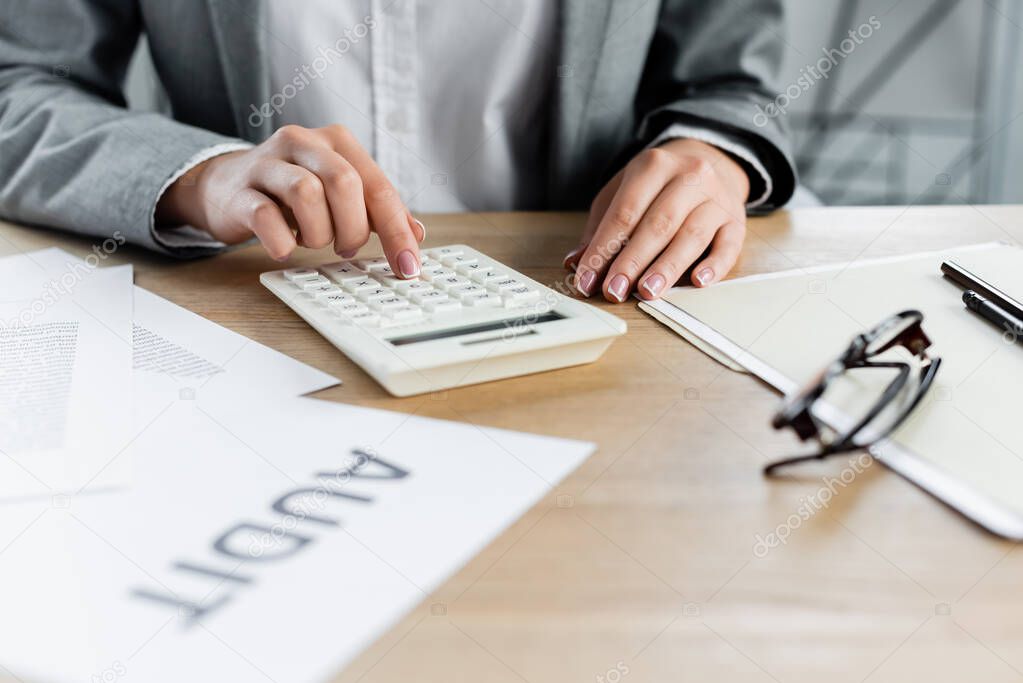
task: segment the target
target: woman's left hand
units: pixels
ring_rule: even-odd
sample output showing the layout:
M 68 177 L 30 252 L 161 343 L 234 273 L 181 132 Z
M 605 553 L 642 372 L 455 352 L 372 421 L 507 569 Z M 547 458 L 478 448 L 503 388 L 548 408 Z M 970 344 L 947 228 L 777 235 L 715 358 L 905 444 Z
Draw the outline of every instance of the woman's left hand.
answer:
M 580 246 L 565 256 L 565 266 L 576 270 L 576 287 L 588 298 L 600 287 L 608 301 L 623 302 L 635 288 L 643 299 L 656 299 L 667 287 L 673 286 L 710 245 L 710 252 L 693 270 L 692 283 L 702 288 L 718 281 L 731 270 L 741 251 L 745 236 L 745 205 L 749 192 L 749 179 L 739 163 L 713 145 L 690 139 L 676 139 L 640 153 L 602 189 L 594 200 Z

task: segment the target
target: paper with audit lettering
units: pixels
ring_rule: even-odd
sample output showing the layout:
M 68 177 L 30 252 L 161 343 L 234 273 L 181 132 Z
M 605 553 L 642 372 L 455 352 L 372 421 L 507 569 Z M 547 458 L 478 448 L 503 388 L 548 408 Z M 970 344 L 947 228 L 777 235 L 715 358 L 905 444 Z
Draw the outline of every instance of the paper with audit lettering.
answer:
M 132 444 L 134 484 L 123 492 L 73 498 L 65 508 L 27 504 L 5 506 L 0 530 L 0 665 L 23 680 L 80 681 L 114 670 L 124 682 L 235 681 L 327 681 L 577 467 L 593 450 L 592 445 L 300 398 L 258 404 L 206 402 L 200 389 L 193 399 L 177 401 Z
M 94 494 L 5 504 L 0 526 L 0 675 L 27 681 L 117 680 L 156 683 L 167 681 L 324 681 L 330 678 L 567 476 L 593 452 L 592 444 L 504 431 L 296 397 L 336 383 L 336 379 L 226 330 L 137 287 L 135 291 L 135 433 L 123 456 L 134 465 L 130 487 Z

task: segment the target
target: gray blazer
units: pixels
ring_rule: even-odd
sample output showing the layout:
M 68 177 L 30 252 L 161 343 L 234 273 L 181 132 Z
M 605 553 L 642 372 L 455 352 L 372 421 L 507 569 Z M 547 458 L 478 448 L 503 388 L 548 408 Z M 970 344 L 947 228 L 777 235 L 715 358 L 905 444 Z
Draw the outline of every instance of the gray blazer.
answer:
M 270 98 L 263 0 L 33 0 L 29 3 L 5 2 L 0 10 L 0 215 L 12 220 L 106 237 L 118 231 L 131 241 L 165 251 L 152 235 L 152 212 L 166 181 L 198 151 L 219 143 L 264 140 L 272 133 L 269 120 L 250 124 L 251 105 Z M 601 185 L 629 158 L 673 122 L 708 126 L 742 138 L 765 164 L 775 183 L 767 208 L 783 205 L 795 187 L 795 173 L 779 120 L 759 115 L 776 94 L 770 84 L 781 58 L 781 0 L 560 0 L 560 53 L 551 122 L 549 178 L 553 209 L 584 209 Z M 141 33 L 147 35 L 156 70 L 170 101 L 173 116 L 127 110 L 122 89 L 126 70 Z M 195 255 L 205 250 L 176 250 L 177 255 Z

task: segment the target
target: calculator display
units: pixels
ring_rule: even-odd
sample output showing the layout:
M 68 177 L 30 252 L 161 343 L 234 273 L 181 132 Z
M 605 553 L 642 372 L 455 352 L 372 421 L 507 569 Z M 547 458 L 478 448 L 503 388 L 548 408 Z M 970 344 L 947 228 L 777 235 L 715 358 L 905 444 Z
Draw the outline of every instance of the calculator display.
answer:
M 388 340 L 392 345 L 401 346 L 423 342 L 469 335 L 481 332 L 500 330 L 505 330 L 513 336 L 521 336 L 534 333 L 530 328 L 535 325 L 565 319 L 565 315 L 555 312 L 549 312 L 542 315 L 524 316 L 474 325 L 455 327 L 412 335 L 393 338 Z

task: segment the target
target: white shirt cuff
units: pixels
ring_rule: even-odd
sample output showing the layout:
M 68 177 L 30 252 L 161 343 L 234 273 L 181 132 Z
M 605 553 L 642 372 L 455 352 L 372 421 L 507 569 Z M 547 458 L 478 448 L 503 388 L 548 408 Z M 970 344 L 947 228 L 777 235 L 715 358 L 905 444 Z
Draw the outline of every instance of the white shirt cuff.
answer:
M 746 202 L 746 209 L 754 209 L 766 202 L 773 192 L 773 181 L 763 164 L 753 151 L 737 137 L 709 129 L 681 124 L 673 124 L 663 131 L 649 146 L 654 147 L 672 139 L 685 138 L 697 140 L 717 147 L 741 159 L 750 165 L 762 178 L 764 185 L 764 191 L 761 196 Z
M 228 246 L 199 229 L 188 225 L 168 227 L 157 227 L 155 219 L 156 203 L 150 218 L 150 230 L 156 242 L 163 247 L 171 250 L 191 247 L 220 248 Z M 171 185 L 195 167 L 210 159 L 231 152 L 250 149 L 254 146 L 247 143 L 223 143 L 203 149 L 192 157 L 162 185 L 157 195 L 157 204 Z

